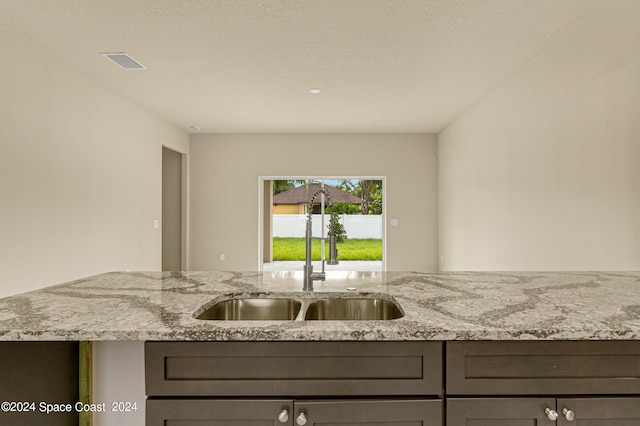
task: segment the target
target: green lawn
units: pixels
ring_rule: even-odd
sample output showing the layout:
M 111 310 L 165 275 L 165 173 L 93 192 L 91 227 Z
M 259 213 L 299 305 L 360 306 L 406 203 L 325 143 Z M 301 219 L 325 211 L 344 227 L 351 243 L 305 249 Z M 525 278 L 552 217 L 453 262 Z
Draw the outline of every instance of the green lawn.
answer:
M 338 260 L 355 260 L 378 261 L 382 260 L 382 240 L 378 239 L 347 239 L 343 242 L 337 244 L 338 252 Z M 305 261 L 305 242 L 304 238 L 287 238 L 273 237 L 273 261 Z M 313 260 L 320 260 L 320 252 L 321 242 L 318 240 L 314 240 L 312 254 Z M 328 258 L 328 241 L 325 244 L 325 257 Z

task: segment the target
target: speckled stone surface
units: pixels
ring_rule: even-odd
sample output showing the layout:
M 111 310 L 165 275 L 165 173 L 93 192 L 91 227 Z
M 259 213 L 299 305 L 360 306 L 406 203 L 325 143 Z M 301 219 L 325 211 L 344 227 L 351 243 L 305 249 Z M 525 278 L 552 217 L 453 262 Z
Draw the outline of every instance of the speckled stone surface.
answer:
M 640 340 L 640 272 L 507 273 L 328 272 L 327 282 L 316 282 L 314 294 L 302 293 L 302 272 L 194 272 L 172 273 L 148 272 L 114 272 L 62 284 L 0 300 L 0 340 L 250 340 L 273 341 L 328 340 Z M 299 297 L 317 297 L 323 293 L 347 293 L 346 287 L 357 287 L 350 295 L 362 292 L 384 293 L 398 301 L 406 315 L 402 318 L 384 321 L 232 321 L 198 320 L 192 315 L 207 304 L 244 294 L 264 296 L 282 293 Z

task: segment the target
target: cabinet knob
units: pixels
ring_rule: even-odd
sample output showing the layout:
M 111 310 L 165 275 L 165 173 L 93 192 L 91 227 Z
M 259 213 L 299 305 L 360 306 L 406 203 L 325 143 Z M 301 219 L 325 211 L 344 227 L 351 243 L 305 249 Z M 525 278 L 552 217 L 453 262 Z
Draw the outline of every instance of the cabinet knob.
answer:
M 297 425 L 302 426 L 306 424 L 307 422 L 306 416 L 304 413 L 300 413 L 296 420 Z
M 545 413 L 549 419 L 549 420 L 554 421 L 559 417 L 558 413 L 554 410 L 549 408 L 545 408 Z
M 562 413 L 565 417 L 567 421 L 574 421 L 575 417 L 575 413 L 571 410 L 567 408 L 562 409 Z
M 283 409 L 278 416 L 278 420 L 282 423 L 286 423 L 287 422 L 289 418 L 289 414 L 287 409 Z

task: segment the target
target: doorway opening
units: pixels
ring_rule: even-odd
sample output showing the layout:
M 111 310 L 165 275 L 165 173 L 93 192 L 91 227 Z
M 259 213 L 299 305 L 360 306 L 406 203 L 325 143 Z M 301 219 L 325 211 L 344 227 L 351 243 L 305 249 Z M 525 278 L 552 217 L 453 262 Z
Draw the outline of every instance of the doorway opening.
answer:
M 326 237 L 331 230 L 328 203 L 320 192 L 311 206 L 310 200 L 318 188 L 323 187 L 330 193 L 336 225 L 335 233 L 338 238 L 338 265 L 327 265 L 327 271 L 382 271 L 386 269 L 385 263 L 386 253 L 384 217 L 385 203 L 385 178 L 380 176 L 354 177 L 260 177 L 260 206 L 259 259 L 260 271 L 302 271 L 305 260 L 305 230 L 309 212 L 311 208 L 313 237 Z M 319 270 L 323 256 L 328 259 L 328 242 L 313 240 L 313 258 L 314 268 Z
M 178 271 L 186 269 L 186 231 L 185 227 L 186 211 L 185 187 L 186 183 L 186 155 L 162 146 L 162 218 L 161 222 L 162 238 L 162 271 Z

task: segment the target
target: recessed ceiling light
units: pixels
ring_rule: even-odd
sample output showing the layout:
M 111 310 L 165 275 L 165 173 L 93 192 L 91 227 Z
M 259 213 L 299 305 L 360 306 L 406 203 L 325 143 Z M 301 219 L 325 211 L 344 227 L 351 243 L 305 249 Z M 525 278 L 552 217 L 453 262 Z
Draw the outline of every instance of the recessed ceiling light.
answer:
M 202 129 L 198 126 L 192 126 L 190 127 L 192 131 L 197 132 L 201 130 Z
M 320 89 L 314 88 L 313 88 L 308 91 L 313 94 L 318 94 L 320 93 Z

